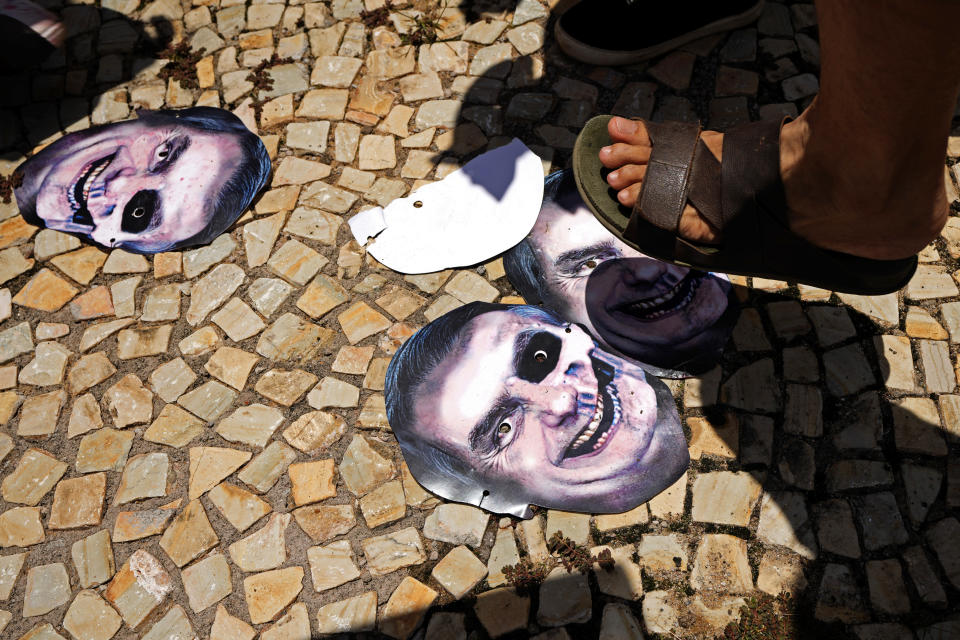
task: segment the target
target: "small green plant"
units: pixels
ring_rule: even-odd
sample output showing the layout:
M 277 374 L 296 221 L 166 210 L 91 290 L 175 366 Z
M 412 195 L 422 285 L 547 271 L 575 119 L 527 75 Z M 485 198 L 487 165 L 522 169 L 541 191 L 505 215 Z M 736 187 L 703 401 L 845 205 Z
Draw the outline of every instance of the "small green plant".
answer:
M 401 41 L 405 44 L 415 45 L 432 44 L 438 40 L 438 33 L 441 29 L 441 22 L 443 14 L 447 8 L 447 0 L 429 8 L 419 15 L 409 15 L 400 11 L 395 12 L 413 22 L 413 27 L 405 34 L 401 34 Z
M 608 549 L 603 549 L 598 555 L 593 558 L 600 568 L 606 571 L 612 571 L 615 567 L 615 561 L 610 550 Z
M 687 532 L 692 522 L 692 518 L 690 514 L 686 512 L 678 518 L 668 520 L 666 524 L 669 531 L 676 532 Z
M 641 541 L 643 534 L 649 530 L 649 524 L 633 525 L 621 528 L 611 531 L 601 531 L 594 526 L 591 527 L 591 533 L 594 540 L 598 544 L 609 544 L 613 546 L 622 546 L 635 545 Z
M 726 640 L 796 640 L 799 636 L 795 622 L 793 598 L 789 594 L 782 592 L 776 597 L 765 594 L 748 598 L 745 606 L 741 607 L 739 621 L 729 623 L 725 629 L 722 637 Z
M 660 590 L 660 583 L 651 576 L 645 572 L 643 572 L 641 577 L 642 581 L 643 590 L 648 593 L 654 591 Z
M 255 67 L 251 70 L 246 79 L 253 84 L 254 89 L 258 94 L 262 91 L 270 91 L 273 87 L 273 78 L 267 73 L 267 69 L 276 65 L 285 64 L 292 62 L 291 58 L 280 58 L 275 52 L 271 57 L 262 61 Z
M 656 574 L 652 574 L 644 570 L 641 575 L 642 583 L 645 591 L 667 591 L 672 590 L 681 595 L 690 595 L 684 592 L 690 587 L 683 581 L 677 581 L 670 576 L 660 573 Z
M 23 181 L 23 173 L 19 170 L 15 170 L 10 176 L 0 176 L 0 199 L 5 203 L 10 203 L 13 196 L 13 191 L 21 185 Z
M 198 83 L 196 71 L 196 64 L 202 59 L 205 52 L 202 48 L 196 51 L 191 50 L 188 42 L 184 41 L 176 45 L 171 45 L 156 54 L 157 59 L 168 59 L 167 64 L 158 72 L 158 77 L 164 80 L 172 79 L 178 82 L 184 89 L 193 89 L 198 88 Z
M 579 570 L 584 572 L 589 569 L 593 562 L 589 552 L 585 547 L 578 545 L 569 538 L 565 537 L 562 532 L 558 531 L 552 535 L 547 544 L 549 552 L 558 556 L 568 573 L 575 569 Z

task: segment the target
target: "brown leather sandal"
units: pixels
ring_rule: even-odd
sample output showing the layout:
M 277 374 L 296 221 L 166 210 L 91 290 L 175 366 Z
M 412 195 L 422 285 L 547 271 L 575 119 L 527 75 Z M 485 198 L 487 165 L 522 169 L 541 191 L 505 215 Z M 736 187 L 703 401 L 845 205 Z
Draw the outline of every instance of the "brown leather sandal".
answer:
M 598 151 L 611 143 L 607 127 L 611 115 L 593 117 L 578 135 L 573 154 L 573 169 L 579 192 L 598 220 L 626 244 L 651 257 L 700 270 L 768 278 L 806 284 L 834 291 L 866 295 L 878 295 L 896 291 L 906 285 L 917 268 L 917 257 L 894 260 L 875 260 L 819 248 L 789 230 L 784 189 L 779 173 L 779 132 L 783 122 L 759 121 L 735 127 L 724 134 L 722 162 L 717 160 L 701 140 L 698 124 L 644 122 L 652 143 L 651 156 L 638 200 L 632 211 L 618 202 L 615 191 L 606 182 L 607 169 L 600 163 Z M 677 231 L 682 211 L 689 201 L 707 221 L 723 233 L 723 241 L 717 245 L 700 244 L 681 238 Z

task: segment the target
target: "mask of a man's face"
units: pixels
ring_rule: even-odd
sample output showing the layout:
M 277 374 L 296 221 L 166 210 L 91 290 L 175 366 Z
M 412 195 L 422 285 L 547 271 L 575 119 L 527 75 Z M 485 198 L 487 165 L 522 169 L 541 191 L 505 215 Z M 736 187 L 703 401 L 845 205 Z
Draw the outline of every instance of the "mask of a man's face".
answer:
M 204 130 L 178 122 L 172 117 L 161 120 L 120 122 L 67 135 L 29 159 L 22 167 L 23 183 L 16 191 L 17 199 L 25 218 L 51 229 L 82 235 L 105 247 L 119 247 L 141 253 L 151 253 L 181 247 L 183 242 L 202 232 L 212 223 L 221 191 L 236 173 L 242 161 L 242 150 L 237 133 Z M 217 222 L 225 228 L 243 212 L 238 210 L 232 220 Z M 252 183 L 263 182 L 264 177 L 252 176 Z
M 703 369 L 705 360 L 715 359 L 728 337 L 736 317 L 736 302 L 732 298 L 732 286 L 723 274 L 708 274 L 673 265 L 645 256 L 614 237 L 591 213 L 572 186 L 572 191 L 562 188 L 559 201 L 545 203 L 526 241 L 542 274 L 540 285 L 544 304 L 558 312 L 564 319 L 584 326 L 606 347 L 653 368 L 661 375 L 679 377 Z M 508 273 L 516 287 L 524 275 L 515 273 L 507 260 Z
M 400 439 L 417 437 L 469 465 L 490 497 L 484 506 L 523 514 L 528 503 L 553 508 L 591 512 L 616 512 L 632 508 L 668 487 L 684 470 L 688 462 L 687 447 L 671 395 L 661 381 L 648 376 L 639 367 L 601 350 L 580 327 L 560 325 L 541 311 L 527 306 L 477 315 L 465 328 L 468 340 L 442 362 L 416 391 L 416 433 L 397 432 Z M 464 500 L 464 496 L 446 495 L 449 499 Z M 512 500 L 515 508 L 503 508 Z

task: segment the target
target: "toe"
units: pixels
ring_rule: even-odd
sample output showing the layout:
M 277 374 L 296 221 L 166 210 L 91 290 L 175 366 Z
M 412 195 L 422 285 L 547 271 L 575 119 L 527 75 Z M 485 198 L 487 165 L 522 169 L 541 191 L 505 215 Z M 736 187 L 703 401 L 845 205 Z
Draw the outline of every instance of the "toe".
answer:
M 651 148 L 648 146 L 623 143 L 616 143 L 600 149 L 599 156 L 601 162 L 605 167 L 613 169 L 620 167 L 626 164 L 646 164 L 650 158 Z
M 697 212 L 695 208 L 687 204 L 682 213 L 678 226 L 678 232 L 680 236 L 689 240 L 709 244 L 719 242 L 721 238 L 720 232 Z
M 608 132 L 611 138 L 615 142 L 620 142 L 631 144 L 649 146 L 650 142 L 645 126 L 642 122 L 619 117 L 612 117 L 608 124 Z
M 628 207 L 634 207 L 640 192 L 642 184 L 640 183 L 634 183 L 618 192 L 617 197 L 621 204 Z
M 635 183 L 641 182 L 646 172 L 647 165 L 627 164 L 608 174 L 607 179 L 608 184 L 615 189 L 621 190 Z

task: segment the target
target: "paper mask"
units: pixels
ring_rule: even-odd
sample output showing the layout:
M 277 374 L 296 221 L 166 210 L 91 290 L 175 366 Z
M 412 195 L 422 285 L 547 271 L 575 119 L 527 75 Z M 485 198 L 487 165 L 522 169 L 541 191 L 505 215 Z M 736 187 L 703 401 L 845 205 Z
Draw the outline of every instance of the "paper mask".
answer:
M 154 253 L 209 243 L 237 220 L 269 178 L 270 160 L 263 143 L 231 112 L 204 106 L 177 111 L 139 111 L 138 119 L 98 126 L 64 136 L 24 162 L 19 169 L 24 178 L 15 193 L 22 216 L 31 224 L 78 235 L 106 248 L 119 248 L 138 253 Z
M 413 476 L 427 489 L 449 500 L 469 503 L 494 512 L 530 517 L 529 505 L 588 513 L 623 512 L 643 503 L 674 483 L 689 465 L 687 446 L 673 398 L 665 384 L 633 363 L 603 350 L 581 329 L 538 307 L 501 305 L 475 302 L 454 310 L 428 324 L 399 348 L 388 367 L 385 394 L 388 419 Z
M 535 223 L 542 197 L 543 171 L 541 159 L 515 138 L 511 143 L 480 155 L 440 181 L 421 187 L 407 197 L 394 200 L 385 208 L 376 207 L 357 214 L 348 221 L 354 237 L 374 258 L 395 271 L 410 274 L 428 273 L 450 268 L 476 264 L 491 259 L 522 240 Z
M 670 264 L 643 255 L 620 241 L 595 219 L 580 197 L 569 170 L 551 174 L 546 180 L 545 195 L 538 219 L 528 236 L 504 255 L 504 267 L 509 280 L 527 301 L 552 308 L 563 319 L 583 326 L 606 348 L 636 361 L 659 377 L 685 377 L 714 367 L 738 317 L 739 305 L 730 282 L 723 274 L 709 274 Z

